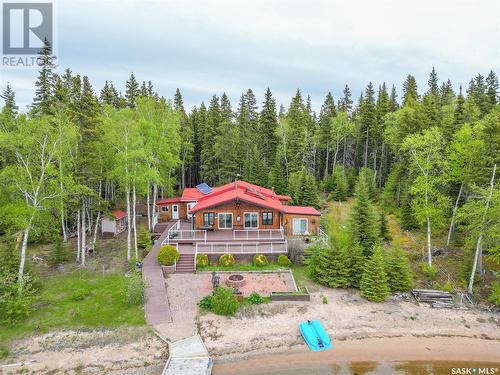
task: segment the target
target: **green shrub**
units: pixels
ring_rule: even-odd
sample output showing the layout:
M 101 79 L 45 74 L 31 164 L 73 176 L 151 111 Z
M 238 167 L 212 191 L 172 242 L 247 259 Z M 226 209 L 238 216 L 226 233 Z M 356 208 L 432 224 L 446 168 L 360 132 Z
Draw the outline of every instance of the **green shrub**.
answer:
M 431 281 L 435 280 L 437 276 L 438 271 L 438 267 L 436 265 L 432 265 L 432 266 L 427 263 L 422 263 L 422 270 L 427 278 Z
M 219 315 L 234 315 L 239 308 L 239 304 L 234 294 L 232 289 L 224 287 L 217 287 L 212 297 L 211 304 L 211 310 L 215 313 Z
M 208 266 L 209 264 L 209 259 L 207 254 L 197 254 L 196 260 L 196 264 L 197 268 L 203 268 Z
M 150 246 L 152 245 L 152 241 L 151 236 L 149 231 L 146 227 L 142 227 L 139 229 L 137 242 L 139 248 L 149 250 Z
M 284 267 L 291 267 L 293 264 L 291 260 L 285 255 L 280 255 L 277 260 L 278 265 Z
M 209 295 L 204 297 L 199 301 L 198 306 L 205 309 L 210 310 L 212 309 L 212 295 Z
M 136 306 L 142 304 L 143 300 L 144 292 L 144 283 L 142 277 L 140 273 L 135 271 L 130 274 L 127 280 L 126 289 L 125 299 L 125 303 L 129 306 Z
M 500 306 L 500 282 L 494 282 L 491 287 L 491 293 L 489 299 L 489 301 L 497 306 Z
M 48 262 L 51 266 L 55 266 L 57 265 L 68 261 L 70 257 L 70 255 L 68 247 L 60 240 L 58 240 L 54 245 L 54 247 L 52 248 L 48 258 Z
M 442 287 L 441 289 L 444 291 L 451 293 L 454 291 L 453 285 L 449 282 L 446 282 Z
M 326 296 L 323 296 L 322 299 L 322 303 L 324 304 L 328 304 L 328 300 Z
M 18 257 L 13 245 L 4 247 L 0 243 L 0 325 L 3 324 L 9 326 L 17 324 L 29 316 L 31 312 L 31 305 L 33 301 L 33 296 L 36 290 L 34 286 L 36 282 L 31 275 L 28 268 L 23 278 L 23 286 L 21 291 L 17 282 L 18 270 Z
M 254 305 L 258 304 L 262 304 L 264 302 L 264 298 L 257 293 L 255 291 L 248 296 L 247 300 L 250 304 Z
M 235 264 L 235 260 L 233 255 L 231 254 L 223 254 L 219 259 L 219 264 L 224 267 L 227 267 L 232 266 Z
M 253 265 L 259 267 L 263 267 L 269 264 L 269 263 L 266 256 L 262 254 L 255 254 L 253 258 Z
M 157 256 L 157 260 L 159 264 L 165 266 L 169 266 L 174 265 L 177 260 L 178 260 L 180 255 L 179 254 L 178 250 L 173 246 L 169 245 L 165 245 L 160 249 L 158 254 Z
M 83 289 L 79 289 L 73 292 L 69 298 L 73 301 L 77 302 L 80 301 L 84 300 L 86 298 L 91 295 L 91 294 L 90 290 L 82 288 Z

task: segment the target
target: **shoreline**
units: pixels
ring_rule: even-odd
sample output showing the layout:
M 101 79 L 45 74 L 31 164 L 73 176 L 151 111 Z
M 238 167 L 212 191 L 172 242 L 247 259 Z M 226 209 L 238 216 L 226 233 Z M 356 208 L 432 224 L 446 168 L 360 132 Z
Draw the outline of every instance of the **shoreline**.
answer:
M 259 371 L 267 371 L 300 368 L 310 364 L 319 365 L 337 364 L 359 362 L 422 362 L 431 361 L 465 363 L 463 362 L 484 363 L 485 367 L 493 366 L 500 367 L 500 340 L 457 336 L 437 336 L 431 337 L 401 336 L 399 337 L 367 338 L 351 340 L 334 340 L 333 350 L 319 352 L 312 352 L 305 348 L 295 348 L 279 352 L 264 350 L 259 353 L 234 357 L 227 359 L 214 360 L 214 374 L 250 374 Z

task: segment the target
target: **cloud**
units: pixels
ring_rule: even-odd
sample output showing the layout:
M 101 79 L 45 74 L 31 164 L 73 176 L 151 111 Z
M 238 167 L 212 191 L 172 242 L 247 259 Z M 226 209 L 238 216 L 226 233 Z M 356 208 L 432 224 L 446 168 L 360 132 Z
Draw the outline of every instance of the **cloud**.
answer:
M 319 109 L 326 93 L 331 90 L 338 99 L 346 83 L 350 84 L 354 97 L 358 96 L 370 79 L 376 86 L 384 81 L 399 88 L 408 72 L 415 75 L 421 88 L 425 86 L 429 71 L 435 66 L 441 80 L 449 78 L 456 84 L 466 84 L 473 75 L 499 69 L 500 53 L 500 4 L 495 1 L 452 0 L 411 2 L 391 0 L 367 1 L 282 1 L 174 1 L 146 0 L 142 1 L 92 0 L 81 2 L 58 0 L 59 64 L 89 77 L 98 91 L 106 80 L 114 81 L 122 91 L 129 73 L 133 71 L 140 80 L 151 80 L 162 96 L 172 97 L 176 87 L 180 88 L 189 107 L 209 100 L 212 94 L 228 93 L 235 106 L 241 92 L 251 87 L 261 100 L 266 87 L 270 87 L 280 103 L 287 104 L 298 86 L 307 94 L 311 94 L 314 108 Z M 18 98 L 26 105 L 34 95 L 25 91 L 35 76 L 27 74 L 22 78 L 8 71 L 1 84 L 8 78 L 14 87 L 19 87 Z

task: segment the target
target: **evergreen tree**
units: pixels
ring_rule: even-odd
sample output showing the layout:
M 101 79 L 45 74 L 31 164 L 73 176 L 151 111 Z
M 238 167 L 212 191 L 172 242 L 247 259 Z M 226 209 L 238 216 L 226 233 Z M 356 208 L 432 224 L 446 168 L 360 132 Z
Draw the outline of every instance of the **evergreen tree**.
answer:
M 364 146 L 362 154 L 363 155 L 362 164 L 363 167 L 367 167 L 369 160 L 369 152 L 371 136 L 371 133 L 375 131 L 377 119 L 376 108 L 373 85 L 369 82 L 364 95 L 363 99 L 360 104 L 359 133 L 360 140 L 360 144 Z
M 307 140 L 307 115 L 300 90 L 297 90 L 296 94 L 293 98 L 286 116 L 288 122 L 289 132 L 287 150 L 288 167 L 290 173 L 300 171 L 303 164 L 303 159 L 306 152 Z
M 343 96 L 340 101 L 339 106 L 339 110 L 340 110 L 350 115 L 352 113 L 353 107 L 353 102 L 351 96 L 352 96 L 350 90 L 349 85 L 348 87 L 347 83 L 343 91 Z
M 13 119 L 17 116 L 18 110 L 18 106 L 16 105 L 15 98 L 15 94 L 11 87 L 10 86 L 8 82 L 7 85 L 5 89 L 1 95 L 0 96 L 4 101 L 4 106 L 2 109 L 2 115 L 11 120 L 15 120 Z
M 332 220 L 330 224 L 329 235 L 330 243 L 326 246 L 322 246 L 318 244 L 311 250 L 311 257 L 307 261 L 309 276 L 319 283 L 334 288 L 340 287 L 343 288 L 350 286 L 349 258 L 348 251 L 350 242 L 348 233 L 340 226 L 339 219 L 340 211 L 333 211 Z
M 417 102 L 419 97 L 418 94 L 417 87 L 417 83 L 415 77 L 410 74 L 409 74 L 406 79 L 406 80 L 403 85 L 403 105 L 408 105 Z
M 405 292 L 410 290 L 412 286 L 412 275 L 409 260 L 407 255 L 400 246 L 395 245 L 387 255 L 386 266 L 386 273 L 388 278 L 388 282 L 391 292 Z
M 332 133 L 331 121 L 337 114 L 335 103 L 333 97 L 330 92 L 329 92 L 321 109 L 319 119 L 319 125 L 317 138 L 319 166 L 321 172 L 323 172 L 324 179 L 328 176 L 330 165 L 332 158 L 331 131 Z
M 126 99 L 127 106 L 131 108 L 135 107 L 135 102 L 140 93 L 139 90 L 139 85 L 133 73 L 132 72 L 129 78 L 126 83 L 125 99 Z
M 287 194 L 287 178 L 283 160 L 280 152 L 278 152 L 274 162 L 269 173 L 268 186 L 274 189 L 277 194 Z
M 428 80 L 429 91 L 428 92 L 436 97 L 436 99 L 439 99 L 439 90 L 437 74 L 434 67 L 433 67 Z
M 114 94 L 115 96 L 115 94 L 108 83 L 108 81 L 105 81 L 105 84 L 100 94 L 100 99 L 101 103 L 113 106 L 114 105 L 116 100 Z
M 391 89 L 391 92 L 389 100 L 389 111 L 391 112 L 395 112 L 399 107 L 399 105 L 397 101 L 397 93 L 395 85 L 393 85 Z
M 440 99 L 441 97 L 440 104 L 441 106 L 450 105 L 452 104 L 455 97 L 455 94 L 453 90 L 453 86 L 450 80 L 449 78 L 445 84 L 444 81 L 440 90 Z
M 270 167 L 274 165 L 279 141 L 277 134 L 277 130 L 278 124 L 276 110 L 276 103 L 269 88 L 266 89 L 265 98 L 259 120 L 259 144 L 262 149 L 262 155 L 266 163 Z
M 43 47 L 40 51 L 37 61 L 41 62 L 40 65 L 39 75 L 35 84 L 35 97 L 33 100 L 33 104 L 31 108 L 32 113 L 39 116 L 51 114 L 53 109 L 53 98 L 55 81 L 54 70 L 56 68 L 55 61 L 56 57 L 52 53 L 52 48 L 46 39 Z
M 487 111 L 489 112 L 493 106 L 495 106 L 498 102 L 499 83 L 496 75 L 493 70 L 491 70 L 486 79 L 486 94 L 488 101 Z
M 343 201 L 347 198 L 349 191 L 349 184 L 344 168 L 341 166 L 337 166 L 331 175 L 328 179 L 326 185 L 327 188 L 330 193 L 328 199 L 336 201 Z
M 186 186 L 186 179 L 187 165 L 191 162 L 193 149 L 193 145 L 192 141 L 193 135 L 191 125 L 188 117 L 186 113 L 184 108 L 182 96 L 179 89 L 177 87 L 174 97 L 174 109 L 180 117 L 180 132 L 181 142 L 180 159 L 181 163 L 180 168 L 180 189 L 184 189 Z M 149 92 L 144 82 L 145 94 L 147 96 L 149 96 Z
M 383 302 L 390 292 L 387 275 L 384 269 L 385 265 L 382 246 L 375 246 L 373 253 L 366 263 L 365 268 L 360 283 L 361 295 L 370 301 Z
M 266 165 L 264 160 L 261 156 L 258 146 L 255 144 L 251 146 L 250 151 L 248 158 L 244 162 L 243 174 L 243 178 L 247 181 L 254 184 L 261 186 L 268 186 L 268 175 Z
M 360 178 L 356 184 L 355 197 L 351 212 L 349 225 L 353 244 L 357 244 L 362 247 L 364 256 L 368 257 L 372 254 L 373 246 L 379 242 L 379 235 L 380 231 L 379 227 L 377 214 L 374 206 L 370 198 L 370 192 L 368 183 L 365 178 Z
M 213 185 L 218 183 L 217 168 L 217 158 L 214 146 L 214 141 L 219 135 L 221 119 L 221 110 L 218 97 L 215 94 L 212 98 L 210 105 L 207 112 L 206 123 L 203 134 L 203 141 L 201 153 L 201 179 L 206 182 Z
M 349 257 L 350 284 L 354 287 L 359 288 L 361 279 L 364 271 L 367 258 L 363 254 L 363 248 L 359 244 L 355 244 L 350 248 Z
M 300 205 L 306 206 L 310 206 L 314 207 L 319 208 L 319 196 L 315 177 L 313 175 L 306 172 L 305 167 L 302 172 L 301 179 L 301 183 L 302 199 Z

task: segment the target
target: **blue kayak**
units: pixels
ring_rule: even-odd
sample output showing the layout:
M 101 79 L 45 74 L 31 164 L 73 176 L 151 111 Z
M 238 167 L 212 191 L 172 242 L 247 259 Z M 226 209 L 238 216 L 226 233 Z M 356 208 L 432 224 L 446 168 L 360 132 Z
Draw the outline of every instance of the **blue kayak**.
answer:
M 332 348 L 332 344 L 330 339 L 327 333 L 321 323 L 317 320 L 302 322 L 299 327 L 302 335 L 305 341 L 309 347 L 312 351 L 317 351 L 326 350 Z

